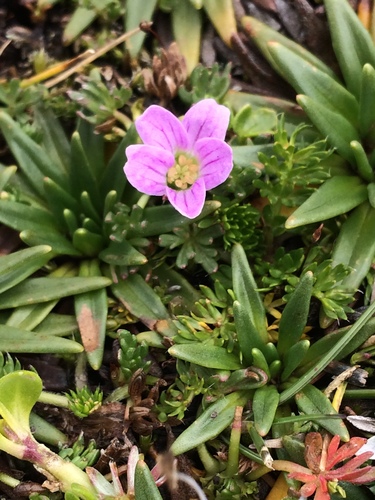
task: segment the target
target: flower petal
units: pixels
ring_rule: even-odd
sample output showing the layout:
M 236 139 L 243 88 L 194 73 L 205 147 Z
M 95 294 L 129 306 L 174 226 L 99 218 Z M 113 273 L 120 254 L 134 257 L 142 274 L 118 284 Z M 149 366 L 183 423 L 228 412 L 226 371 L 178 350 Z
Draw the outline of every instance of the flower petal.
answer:
M 182 122 L 188 134 L 189 140 L 189 148 L 193 147 L 194 143 L 199 139 L 212 137 L 217 139 L 224 140 L 229 123 L 230 113 L 229 109 L 222 105 L 220 105 L 213 99 L 205 99 L 192 106 L 186 114 Z
M 200 177 L 204 179 L 206 190 L 212 189 L 223 183 L 228 177 L 233 167 L 233 155 L 231 147 L 221 140 L 213 138 L 207 138 L 201 139 L 194 145 L 194 152 L 200 163 Z
M 165 194 L 166 190 L 166 174 L 169 168 L 174 164 L 175 160 L 172 153 L 156 147 L 145 145 L 133 145 L 126 148 L 127 161 L 124 167 L 124 171 L 129 183 L 139 191 L 149 195 L 156 195 L 160 196 Z
M 169 200 L 176 210 L 180 212 L 184 216 L 192 219 L 198 216 L 202 211 L 205 200 L 205 188 L 203 179 L 198 179 L 192 186 L 190 189 L 177 191 L 166 186 L 166 193 Z
M 174 153 L 177 149 L 186 150 L 188 145 L 188 139 L 186 131 L 179 119 L 170 112 L 160 106 L 152 105 L 135 121 L 135 126 L 139 135 L 144 143 L 151 146 L 156 146 Z

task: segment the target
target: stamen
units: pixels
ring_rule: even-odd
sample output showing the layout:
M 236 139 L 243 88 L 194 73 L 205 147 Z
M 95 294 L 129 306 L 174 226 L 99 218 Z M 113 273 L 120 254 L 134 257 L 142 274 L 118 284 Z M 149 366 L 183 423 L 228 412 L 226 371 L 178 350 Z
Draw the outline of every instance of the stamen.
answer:
M 199 177 L 199 167 L 197 159 L 188 155 L 184 153 L 176 155 L 176 161 L 174 165 L 168 170 L 167 175 L 167 183 L 170 188 L 177 190 L 185 190 L 190 188 Z

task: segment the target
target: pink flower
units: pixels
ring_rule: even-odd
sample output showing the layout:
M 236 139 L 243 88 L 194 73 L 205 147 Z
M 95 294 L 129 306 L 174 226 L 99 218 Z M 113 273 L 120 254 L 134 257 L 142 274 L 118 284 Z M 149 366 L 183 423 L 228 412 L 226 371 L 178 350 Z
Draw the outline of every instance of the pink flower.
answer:
M 144 145 L 131 145 L 126 149 L 127 161 L 123 169 L 130 184 L 139 191 L 149 195 L 166 196 L 172 205 L 183 215 L 189 218 L 195 218 L 201 213 L 205 199 L 206 191 L 215 188 L 227 179 L 233 167 L 232 150 L 224 141 L 230 114 L 229 110 L 212 99 L 205 99 L 192 106 L 181 121 L 169 111 L 157 105 L 150 106 L 134 123 Z

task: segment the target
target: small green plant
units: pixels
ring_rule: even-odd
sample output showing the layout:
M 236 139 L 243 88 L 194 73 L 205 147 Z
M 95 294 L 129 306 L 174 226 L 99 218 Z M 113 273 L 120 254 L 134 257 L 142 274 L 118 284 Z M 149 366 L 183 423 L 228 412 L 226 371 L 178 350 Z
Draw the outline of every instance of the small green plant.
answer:
M 335 0 L 324 0 L 334 49 L 344 80 L 340 81 L 330 68 L 312 54 L 297 44 L 250 17 L 243 17 L 243 25 L 270 63 L 298 92 L 297 101 L 311 121 L 344 161 L 325 173 L 330 177 L 299 206 L 286 221 L 286 228 L 290 229 L 327 220 L 342 214 L 348 215 L 341 229 L 333 254 L 333 264 L 349 266 L 353 270 L 340 282 L 340 287 L 352 290 L 359 287 L 373 260 L 375 249 L 375 241 L 372 236 L 375 221 L 374 196 L 374 114 L 375 50 L 371 38 L 347 1 Z M 320 171 L 320 181 L 325 179 Z
M 69 408 L 74 414 L 80 418 L 84 418 L 101 407 L 103 398 L 103 393 L 100 388 L 96 388 L 94 392 L 90 391 L 86 386 L 81 389 L 76 391 L 70 391 L 70 393 L 66 394 L 69 402 Z

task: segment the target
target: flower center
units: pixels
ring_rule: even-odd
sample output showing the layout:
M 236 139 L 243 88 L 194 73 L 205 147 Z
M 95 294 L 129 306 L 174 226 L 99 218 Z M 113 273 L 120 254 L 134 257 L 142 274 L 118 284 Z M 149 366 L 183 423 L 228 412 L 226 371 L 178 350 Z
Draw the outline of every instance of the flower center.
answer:
M 185 190 L 190 188 L 199 177 L 199 167 L 197 159 L 188 155 L 186 153 L 182 153 L 175 156 L 175 164 L 168 170 L 167 175 L 167 183 L 170 188 L 177 190 Z

